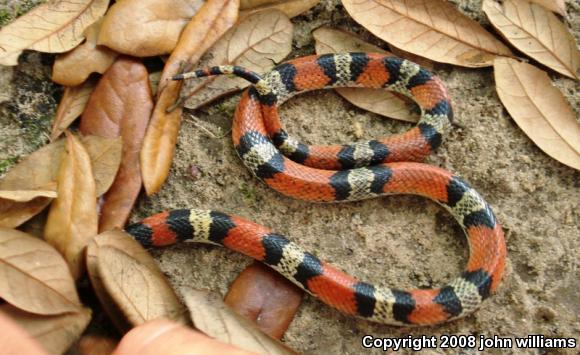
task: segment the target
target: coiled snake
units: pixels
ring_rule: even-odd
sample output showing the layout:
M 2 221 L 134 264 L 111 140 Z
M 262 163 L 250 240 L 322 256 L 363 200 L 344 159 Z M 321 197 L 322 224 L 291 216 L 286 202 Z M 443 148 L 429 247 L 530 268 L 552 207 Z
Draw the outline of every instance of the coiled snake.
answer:
M 452 119 L 452 110 L 447 92 L 440 80 L 428 71 L 409 61 L 390 56 L 366 53 L 347 53 L 303 57 L 278 65 L 263 77 L 238 66 L 219 66 L 180 75 L 176 79 L 232 74 L 246 79 L 254 84 L 243 93 L 234 117 L 233 138 L 235 149 L 246 166 L 261 180 L 284 195 L 303 200 L 319 202 L 353 201 L 391 194 L 413 194 L 433 199 L 451 213 L 466 233 L 470 248 L 469 260 L 463 273 L 441 288 L 404 290 L 377 287 L 348 275 L 265 227 L 238 217 L 213 211 L 195 210 L 176 210 L 155 215 L 125 229 L 145 246 L 160 246 L 182 241 L 191 241 L 221 245 L 265 263 L 308 292 L 342 312 L 382 323 L 398 325 L 429 325 L 451 320 L 470 314 L 498 287 L 504 271 L 506 248 L 502 229 L 488 204 L 467 182 L 443 169 L 418 162 L 440 145 L 442 135 Z M 407 132 L 382 139 L 344 145 L 324 146 L 307 146 L 287 134 L 280 124 L 277 107 L 293 96 L 304 91 L 334 87 L 351 87 L 382 88 L 402 94 L 414 100 L 423 112 L 418 124 Z

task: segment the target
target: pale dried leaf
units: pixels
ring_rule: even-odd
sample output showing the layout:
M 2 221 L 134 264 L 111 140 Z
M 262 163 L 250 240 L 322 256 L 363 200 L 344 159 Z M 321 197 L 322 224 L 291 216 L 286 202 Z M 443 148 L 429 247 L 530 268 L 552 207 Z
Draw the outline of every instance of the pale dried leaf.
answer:
M 36 190 L 43 189 L 56 191 L 56 182 L 64 149 L 64 140 L 60 140 L 47 145 L 27 156 L 9 170 L 4 179 L 0 180 L 0 190 Z M 122 142 L 120 138 L 108 138 L 92 136 L 80 138 L 89 154 L 96 181 L 97 196 L 101 195 L 109 189 L 115 177 L 121 160 Z
M 414 104 L 411 100 L 385 90 L 358 88 L 337 88 L 336 91 L 347 100 L 356 106 L 369 111 L 388 117 L 411 122 L 417 122 L 419 118 L 418 114 L 412 111 Z M 381 48 L 368 43 L 348 32 L 325 27 L 321 27 L 313 32 L 317 54 L 348 52 L 369 52 L 387 54 L 391 54 Z
M 50 1 L 35 8 L 6 26 L 0 29 L 0 65 L 17 65 L 19 55 L 26 49 L 52 53 L 60 53 L 70 50 L 82 42 L 85 29 L 100 18 L 105 12 L 108 6 L 109 0 L 79 0 L 75 2 L 63 0 Z
M 377 36 L 390 44 L 403 50 L 435 61 L 469 67 L 480 67 L 491 66 L 495 55 L 511 56 L 511 52 L 508 48 L 484 29 L 475 21 L 462 14 L 451 4 L 445 0 L 342 0 L 343 5 L 352 18 Z
M 46 315 L 52 315 L 80 311 L 81 306 L 72 277 L 65 261 L 62 257 L 52 246 L 37 238 L 14 229 L 0 228 L 0 297 L 14 306 L 31 313 Z
M 497 92 L 503 104 L 518 125 L 536 145 L 553 158 L 580 171 L 580 127 L 570 106 L 560 91 L 554 86 L 546 73 L 532 65 L 505 58 L 494 60 L 494 73 Z
M 71 51 L 57 56 L 53 66 L 52 80 L 57 83 L 66 86 L 75 86 L 80 85 L 85 82 L 91 73 L 104 73 L 114 61 L 118 54 L 112 50 L 104 46 L 97 45 L 97 40 L 102 21 L 101 19 L 87 28 L 85 32 L 86 39 L 84 43 L 78 46 Z
M 101 245 L 107 241 L 106 233 L 102 233 L 91 240 L 87 246 L 86 253 L 86 265 L 88 274 L 94 291 L 98 298 L 101 305 L 120 333 L 124 334 L 130 330 L 132 326 L 125 318 L 121 309 L 117 305 L 112 297 L 108 293 L 99 274 L 97 261 L 98 261 L 99 246 L 95 240 L 99 240 Z
M 52 141 L 56 140 L 70 125 L 75 120 L 82 114 L 91 94 L 95 87 L 97 81 L 89 79 L 80 85 L 71 87 L 67 87 L 64 89 L 64 93 L 58 106 L 55 117 L 53 121 L 51 136 Z
M 524 0 L 505 0 L 502 5 L 492 0 L 484 0 L 483 9 L 493 26 L 512 44 L 518 49 L 539 62 L 564 75 L 577 79 L 577 72 L 580 60 L 574 37 L 568 31 L 563 23 L 552 13 L 540 5 L 530 3 Z
M 273 68 L 275 64 L 285 58 L 291 52 L 293 28 L 292 24 L 284 13 L 276 10 L 267 10 L 252 14 L 242 20 L 222 37 L 202 58 L 198 66 L 203 67 L 219 65 L 236 65 L 244 67 L 254 72 L 263 73 Z M 188 80 L 181 92 L 190 99 L 185 102 L 185 107 L 195 109 L 224 95 L 243 89 L 249 85 L 248 81 L 240 78 L 225 76 L 218 76 L 214 77 Z
M 199 58 L 237 22 L 239 7 L 239 0 L 208 0 L 195 15 L 183 31 L 177 46 L 166 63 L 158 86 L 157 100 L 143 144 L 140 158 L 142 170 L 142 176 L 147 195 L 158 192 L 169 174 L 181 121 L 182 108 L 178 107 L 168 113 L 168 109 L 174 105 L 178 98 L 182 83 L 170 80 L 173 76 L 183 70 L 184 63 L 191 65 L 198 62 Z
M 91 254 L 96 256 L 96 261 L 98 277 L 110 299 L 114 300 L 115 306 L 123 312 L 123 315 L 134 327 L 147 321 L 159 318 L 166 318 L 183 323 L 187 323 L 186 311 L 163 274 L 159 269 L 155 261 L 143 247 L 129 235 L 118 230 L 103 233 L 94 238 L 95 251 L 91 251 Z M 90 248 L 93 249 L 93 243 Z
M 84 250 L 87 244 L 98 232 L 98 221 L 95 186 L 95 181 L 88 152 L 79 140 L 71 134 L 67 134 L 66 147 L 67 154 L 63 158 L 60 166 L 58 178 L 58 196 L 51 205 L 45 229 L 45 240 L 56 248 L 64 257 L 68 264 L 74 279 L 79 279 L 84 270 Z
M 219 296 L 208 292 L 186 287 L 182 289 L 182 294 L 190 313 L 194 327 L 221 342 L 232 345 L 248 351 L 252 351 L 261 354 L 295 354 L 295 352 L 284 345 L 259 330 L 254 323 L 235 313 L 226 305 L 223 302 Z
M 10 200 L 0 198 L 0 227 L 11 228 L 17 227 L 32 218 L 46 208 L 52 200 L 51 198 L 42 197 L 38 197 L 28 202 L 17 202 Z
M 38 189 L 40 190 L 0 190 L 0 199 L 6 199 L 18 202 L 27 202 L 32 200 L 38 197 L 43 197 L 56 198 L 57 194 L 54 189 L 50 190 L 44 190 Z
M 242 18 L 252 13 L 265 10 L 274 9 L 278 10 L 286 14 L 290 18 L 297 16 L 307 11 L 318 4 L 321 0 L 242 0 L 240 3 L 240 13 L 240 17 Z
M 177 44 L 181 32 L 191 18 L 203 4 L 203 0 L 125 0 L 116 2 L 109 10 L 105 16 L 98 40 L 98 44 L 106 46 L 118 52 L 139 57 L 162 55 L 171 53 Z
M 559 14 L 563 16 L 567 15 L 566 14 L 566 11 L 565 0 L 527 0 L 533 3 L 536 3 L 542 6 L 551 11 Z
M 79 308 L 78 312 L 59 315 L 43 316 L 28 313 L 7 305 L 1 305 L 0 310 L 6 314 L 20 326 L 50 354 L 62 354 L 79 338 L 91 320 L 92 311 L 88 308 Z

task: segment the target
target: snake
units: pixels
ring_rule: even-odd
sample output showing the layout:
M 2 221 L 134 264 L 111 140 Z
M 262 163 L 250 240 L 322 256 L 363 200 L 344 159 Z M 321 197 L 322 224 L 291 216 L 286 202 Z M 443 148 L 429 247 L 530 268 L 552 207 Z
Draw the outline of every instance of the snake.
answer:
M 466 234 L 470 251 L 467 264 L 461 274 L 439 288 L 400 289 L 380 286 L 360 280 L 321 260 L 284 236 L 273 232 L 269 228 L 237 216 L 209 210 L 185 209 L 162 212 L 125 228 L 144 247 L 163 246 L 183 241 L 215 244 L 246 255 L 267 265 L 310 294 L 343 313 L 380 323 L 400 326 L 431 325 L 450 321 L 472 313 L 498 288 L 504 272 L 506 249 L 503 231 L 490 206 L 479 193 L 461 178 L 444 169 L 419 162 L 441 144 L 443 134 L 452 122 L 453 113 L 448 92 L 440 79 L 414 62 L 393 56 L 373 53 L 339 53 L 301 57 L 277 65 L 268 73 L 261 75 L 239 66 L 216 66 L 176 75 L 175 80 L 222 75 L 233 75 L 247 80 L 252 84 L 242 94 L 234 114 L 232 132 L 234 147 L 244 164 L 256 177 L 275 190 L 288 197 L 315 202 L 340 202 L 361 200 L 390 194 L 410 194 L 422 196 L 435 201 L 452 215 Z M 415 101 L 421 110 L 421 117 L 416 126 L 405 132 L 380 139 L 337 145 L 316 146 L 304 144 L 283 129 L 277 108 L 290 98 L 306 91 L 337 87 L 360 87 L 386 90 L 403 95 Z

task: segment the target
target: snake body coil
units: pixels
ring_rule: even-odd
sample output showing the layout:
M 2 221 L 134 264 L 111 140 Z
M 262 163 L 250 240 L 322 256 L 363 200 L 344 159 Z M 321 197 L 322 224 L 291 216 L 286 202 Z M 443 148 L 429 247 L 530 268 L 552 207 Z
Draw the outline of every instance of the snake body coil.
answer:
M 403 290 L 379 287 L 358 280 L 324 262 L 283 237 L 258 224 L 214 211 L 178 210 L 154 215 L 126 229 L 145 246 L 166 245 L 185 240 L 222 245 L 265 263 L 311 294 L 342 312 L 383 323 L 399 325 L 424 325 L 440 323 L 461 317 L 474 311 L 498 286 L 503 274 L 506 252 L 503 232 L 490 207 L 478 193 L 460 178 L 443 169 L 415 162 L 421 160 L 440 145 L 442 135 L 452 119 L 452 111 L 447 92 L 438 78 L 410 61 L 378 54 L 348 53 L 303 57 L 279 65 L 263 77 L 239 67 L 220 66 L 181 75 L 177 79 L 225 74 L 237 75 L 254 83 L 242 96 L 234 117 L 233 130 L 234 146 L 245 165 L 261 180 L 284 195 L 303 200 L 320 202 L 353 201 L 391 194 L 414 194 L 432 199 L 449 211 L 465 231 L 470 245 L 470 257 L 463 273 L 442 288 Z M 332 87 L 361 87 L 391 90 L 412 98 L 423 111 L 418 125 L 404 133 L 379 140 L 332 146 L 309 146 L 288 135 L 280 124 L 277 107 L 289 98 L 304 91 Z

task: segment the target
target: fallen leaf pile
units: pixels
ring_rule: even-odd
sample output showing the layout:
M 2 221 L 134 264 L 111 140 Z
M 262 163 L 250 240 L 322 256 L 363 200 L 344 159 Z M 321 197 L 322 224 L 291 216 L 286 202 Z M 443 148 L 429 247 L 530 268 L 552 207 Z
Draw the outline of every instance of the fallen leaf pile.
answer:
M 217 339 L 254 352 L 272 354 L 294 353 L 279 342 L 299 307 L 303 291 L 261 264 L 251 264 L 234 280 L 223 302 L 219 296 L 190 288 L 174 290 L 147 251 L 121 230 L 129 219 L 143 186 L 147 196 L 160 191 L 170 171 L 184 108 L 195 110 L 248 87 L 248 81 L 226 76 L 195 79 L 184 83 L 170 80 L 173 75 L 208 65 L 238 65 L 263 74 L 288 57 L 293 50 L 294 27 L 292 18 L 303 14 L 319 4 L 319 0 L 127 0 L 112 2 L 101 0 L 50 1 L 41 5 L 0 29 L 0 65 L 15 66 L 24 49 L 56 54 L 52 74 L 53 81 L 64 86 L 64 92 L 53 121 L 50 143 L 22 159 L 0 181 L 0 299 L 4 301 L 0 309 L 14 319 L 50 353 L 63 353 L 80 338 L 91 317 L 91 311 L 80 302 L 75 283 L 88 276 L 101 305 L 121 334 L 146 321 L 161 317 L 188 324 Z M 493 33 L 445 0 L 342 0 L 345 12 L 369 32 L 363 41 L 359 34 L 321 25 L 312 32 L 316 53 L 375 52 L 402 57 L 435 71 L 443 65 L 473 68 L 492 67 L 498 96 L 512 118 L 539 148 L 558 161 L 580 171 L 580 127 L 570 105 L 550 77 L 558 76 L 578 80 L 579 53 L 574 39 L 567 26 L 564 0 L 483 0 L 482 8 L 493 28 Z M 387 91 L 340 87 L 335 91 L 355 106 L 391 118 L 415 123 L 421 115 L 418 106 L 407 97 Z M 98 347 L 108 354 L 115 346 L 117 340 L 85 334 L 76 347 Z M 141 58 L 162 56 L 164 71 L 150 70 L 152 60 Z M 15 229 L 32 219 L 34 225 L 25 228 L 41 235 L 41 239 Z M 365 132 L 354 133 L 359 139 Z

